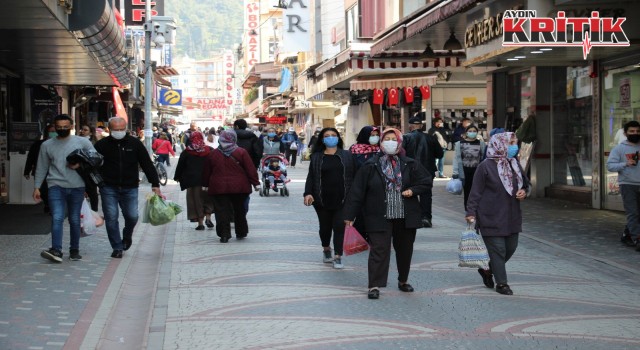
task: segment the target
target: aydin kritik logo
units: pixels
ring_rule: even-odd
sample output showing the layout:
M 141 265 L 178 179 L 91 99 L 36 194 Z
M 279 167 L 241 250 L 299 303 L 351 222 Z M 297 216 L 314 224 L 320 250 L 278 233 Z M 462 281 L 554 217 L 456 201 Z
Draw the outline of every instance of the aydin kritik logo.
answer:
M 558 11 L 557 18 L 537 17 L 535 10 L 506 10 L 503 16 L 503 47 L 521 47 L 525 46 L 544 47 L 582 47 L 583 55 L 585 61 L 592 47 L 609 47 L 630 46 L 630 42 L 621 25 L 626 21 L 626 18 L 599 17 L 599 11 L 591 11 L 591 17 L 566 17 L 564 11 Z

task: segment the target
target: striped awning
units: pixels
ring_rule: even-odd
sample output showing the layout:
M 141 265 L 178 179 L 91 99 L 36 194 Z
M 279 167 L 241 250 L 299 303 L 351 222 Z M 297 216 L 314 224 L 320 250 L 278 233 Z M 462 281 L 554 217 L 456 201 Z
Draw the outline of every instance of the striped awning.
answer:
M 434 71 L 431 75 L 427 74 L 418 76 L 413 76 L 384 79 L 373 79 L 359 78 L 353 79 L 350 83 L 350 90 L 353 91 L 362 90 L 385 89 L 394 88 L 413 87 L 428 86 L 435 85 L 436 79 L 436 74 Z
M 155 69 L 155 73 L 159 75 L 164 77 L 169 76 L 174 76 L 179 75 L 178 71 L 174 68 L 169 66 L 160 66 Z
M 422 57 L 421 52 L 405 52 L 397 53 L 391 52 L 389 53 L 382 53 L 378 58 L 370 58 L 368 54 L 360 53 L 351 56 L 349 63 L 349 68 L 368 69 L 409 68 L 428 68 L 451 67 L 456 67 L 461 66 L 461 57 L 451 56 L 438 57 L 426 60 Z

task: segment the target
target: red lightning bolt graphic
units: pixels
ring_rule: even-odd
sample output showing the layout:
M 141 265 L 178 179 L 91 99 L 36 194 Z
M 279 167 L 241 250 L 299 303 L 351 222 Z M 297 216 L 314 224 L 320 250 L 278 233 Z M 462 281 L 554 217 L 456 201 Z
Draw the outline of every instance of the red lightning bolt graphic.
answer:
M 585 36 L 582 44 L 583 50 L 583 58 L 586 60 L 589 53 L 592 47 L 592 45 L 590 41 L 590 37 L 589 32 L 585 32 L 584 35 Z

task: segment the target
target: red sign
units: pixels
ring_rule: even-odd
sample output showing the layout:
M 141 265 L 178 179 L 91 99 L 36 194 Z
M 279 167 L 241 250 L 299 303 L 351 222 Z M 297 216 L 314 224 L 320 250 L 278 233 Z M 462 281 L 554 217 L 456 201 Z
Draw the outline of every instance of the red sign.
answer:
M 225 110 L 227 109 L 227 105 L 224 98 L 201 98 L 198 97 L 194 98 L 187 98 L 187 100 L 191 99 L 192 102 L 198 104 L 201 110 L 211 110 L 218 109 Z
M 274 116 L 272 117 L 266 117 L 266 119 L 265 119 L 267 124 L 285 124 L 287 121 L 287 117 L 285 116 Z
M 233 53 L 229 50 L 225 50 L 223 58 L 224 69 L 225 79 L 225 102 L 228 106 L 232 106 L 234 103 L 234 77 L 235 65 Z
M 260 42 L 259 38 L 260 26 L 260 0 L 245 0 L 245 30 L 247 34 L 247 42 L 245 51 L 245 69 L 247 73 L 255 64 L 259 62 L 260 54 Z
M 116 0 L 116 6 L 124 16 L 124 21 L 127 26 L 142 26 L 146 20 L 145 19 L 145 10 L 146 0 L 124 0 L 124 9 L 120 8 L 120 2 Z M 155 0 L 151 2 L 152 12 L 151 16 L 160 16 L 164 15 L 164 0 Z

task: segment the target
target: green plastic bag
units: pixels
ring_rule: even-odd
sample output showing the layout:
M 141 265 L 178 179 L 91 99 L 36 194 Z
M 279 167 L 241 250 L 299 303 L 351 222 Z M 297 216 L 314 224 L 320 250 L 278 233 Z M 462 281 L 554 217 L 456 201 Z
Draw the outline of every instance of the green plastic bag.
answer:
M 172 201 L 167 201 L 167 203 L 174 211 L 176 216 L 182 212 L 183 211 L 181 207 L 181 206 L 176 203 Z
M 156 226 L 163 225 L 172 221 L 175 217 L 175 212 L 174 208 L 157 195 L 153 195 L 149 200 L 149 222 L 152 226 Z

